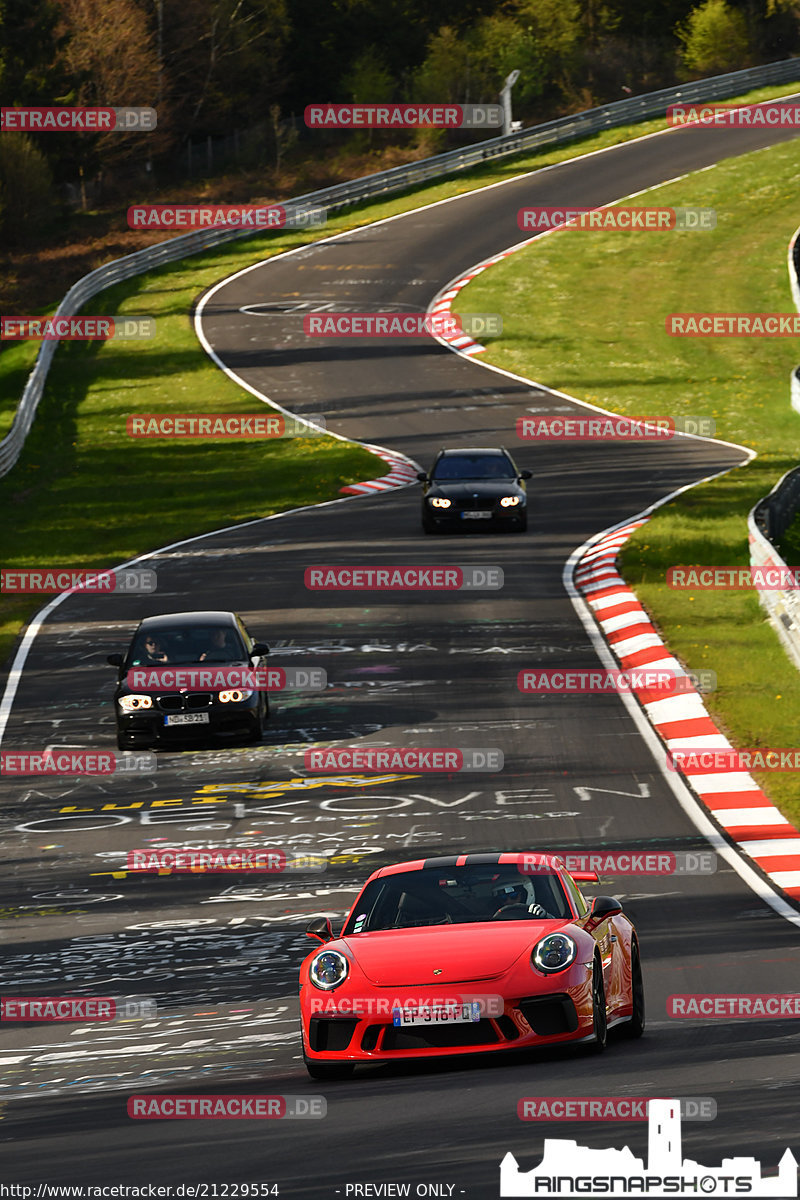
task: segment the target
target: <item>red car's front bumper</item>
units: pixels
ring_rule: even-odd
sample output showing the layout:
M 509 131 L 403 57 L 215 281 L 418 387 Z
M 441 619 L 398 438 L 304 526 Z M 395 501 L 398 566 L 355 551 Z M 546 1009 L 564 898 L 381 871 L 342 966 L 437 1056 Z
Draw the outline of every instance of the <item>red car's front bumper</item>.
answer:
M 355 1005 L 335 1003 L 320 1004 L 319 995 L 309 996 L 313 988 L 306 983 L 301 992 L 304 1049 L 311 1062 L 365 1062 L 479 1053 L 532 1047 L 579 1040 L 590 1036 L 593 1028 L 590 977 L 589 973 L 584 981 L 558 991 L 503 1000 L 503 1012 L 493 1015 L 482 1015 L 476 1023 L 394 1025 L 389 1001 L 385 996 L 358 1012 Z M 456 994 L 437 994 L 424 998 L 431 1002 L 460 999 L 463 992 Z M 402 1000 L 403 989 L 394 989 L 391 1000 Z M 419 998 L 419 989 L 413 989 L 414 998 Z

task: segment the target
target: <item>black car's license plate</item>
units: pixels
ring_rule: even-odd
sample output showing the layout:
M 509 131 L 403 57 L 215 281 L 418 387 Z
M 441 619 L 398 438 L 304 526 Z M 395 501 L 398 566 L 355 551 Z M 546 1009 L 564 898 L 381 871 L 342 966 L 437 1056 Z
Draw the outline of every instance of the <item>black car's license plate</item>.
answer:
M 204 724 L 209 724 L 209 714 L 206 712 L 194 713 L 169 714 L 164 717 L 164 722 L 165 726 Z
M 490 519 L 493 514 L 491 511 L 465 511 L 461 513 L 462 519 Z

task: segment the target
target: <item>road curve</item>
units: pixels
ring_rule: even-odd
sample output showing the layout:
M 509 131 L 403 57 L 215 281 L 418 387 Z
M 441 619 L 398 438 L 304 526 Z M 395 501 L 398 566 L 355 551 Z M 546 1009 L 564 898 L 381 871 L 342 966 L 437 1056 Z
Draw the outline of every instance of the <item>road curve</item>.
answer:
M 296 305 L 423 311 L 446 281 L 519 240 L 515 211 L 524 204 L 599 205 L 792 135 L 681 129 L 644 139 L 317 243 L 239 274 L 212 289 L 202 305 L 202 331 L 220 362 L 249 387 L 296 413 L 324 413 L 332 430 L 428 462 L 439 445 L 506 443 L 533 473 L 531 529 L 525 536 L 426 539 L 419 534 L 417 490 L 346 500 L 210 535 L 156 554 L 160 591 L 141 600 L 74 597 L 55 608 L 33 643 L 9 719 L 3 747 L 113 746 L 108 668 L 102 662 L 142 614 L 192 606 L 237 608 L 273 646 L 276 665 L 322 665 L 328 671 L 328 692 L 281 698 L 264 747 L 163 754 L 155 778 L 72 784 L 50 780 L 24 792 L 2 783 L 6 905 L 16 938 L 5 946 L 0 987 L 19 994 L 144 992 L 159 999 L 159 1017 L 144 1027 L 81 1031 L 24 1026 L 4 1035 L 1 1139 L 7 1181 L 99 1182 L 277 1181 L 281 1195 L 334 1198 L 355 1183 L 439 1184 L 471 1199 L 498 1196 L 499 1162 L 510 1149 L 525 1168 L 538 1163 L 545 1135 L 647 1153 L 645 1124 L 525 1124 L 516 1117 L 518 1099 L 532 1095 L 713 1096 L 717 1121 L 683 1125 L 685 1153 L 709 1166 L 734 1153 L 756 1155 L 772 1171 L 787 1144 L 798 1151 L 796 1037 L 789 1022 L 677 1023 L 666 1019 L 666 997 L 676 991 L 793 991 L 799 960 L 796 929 L 765 906 L 723 861 L 714 875 L 609 880 L 601 889 L 621 895 L 641 934 L 650 1022 L 641 1042 L 615 1044 L 601 1061 L 576 1052 L 365 1072 L 349 1084 L 312 1085 L 299 1062 L 294 981 L 309 913 L 342 913 L 370 864 L 406 855 L 519 847 L 701 850 L 706 844 L 680 805 L 618 696 L 523 697 L 515 686 L 522 667 L 593 666 L 597 657 L 562 585 L 563 564 L 578 544 L 689 482 L 736 466 L 745 456 L 729 446 L 688 439 L 650 446 L 516 445 L 514 419 L 530 411 L 578 407 L 534 384 L 482 368 L 431 341 L 312 343 L 298 332 Z M 201 879 L 133 878 L 122 869 L 125 850 L 166 837 L 183 842 L 304 845 L 333 854 L 326 876 L 257 887 Z M 302 782 L 305 745 L 332 742 L 500 747 L 506 759 L 502 775 L 333 780 L 315 789 Z M 128 1120 L 125 1097 L 148 1090 L 324 1094 L 329 1114 L 319 1122 L 179 1124 Z M 314 593 L 302 587 L 306 566 L 327 563 L 499 565 L 506 576 L 502 592 L 461 594 Z

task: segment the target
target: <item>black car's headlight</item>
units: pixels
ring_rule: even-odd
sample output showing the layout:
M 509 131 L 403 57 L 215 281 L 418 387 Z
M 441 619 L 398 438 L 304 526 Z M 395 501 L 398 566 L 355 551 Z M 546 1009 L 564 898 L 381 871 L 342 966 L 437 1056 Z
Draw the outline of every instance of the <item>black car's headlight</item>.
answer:
M 521 502 L 521 497 L 517 496 L 505 496 L 500 499 L 500 505 L 503 507 L 513 507 L 519 505 Z
M 118 700 L 118 703 L 121 710 L 125 713 L 150 709 L 153 707 L 153 700 L 150 695 L 142 694 L 129 694 L 121 696 Z
M 531 958 L 532 966 L 546 974 L 562 971 L 571 965 L 575 959 L 577 952 L 577 945 L 573 938 L 563 933 L 553 933 L 547 935 L 539 941 L 532 951 Z
M 336 950 L 324 949 L 317 954 L 312 960 L 309 967 L 309 978 L 316 987 L 323 990 L 332 990 L 341 984 L 347 976 L 349 969 L 349 964 L 345 956 Z
M 433 497 L 428 500 L 432 507 L 441 508 L 450 508 L 452 503 L 450 499 L 442 497 Z
M 242 702 L 250 698 L 253 694 L 253 689 L 230 689 L 218 692 L 218 698 L 221 703 Z

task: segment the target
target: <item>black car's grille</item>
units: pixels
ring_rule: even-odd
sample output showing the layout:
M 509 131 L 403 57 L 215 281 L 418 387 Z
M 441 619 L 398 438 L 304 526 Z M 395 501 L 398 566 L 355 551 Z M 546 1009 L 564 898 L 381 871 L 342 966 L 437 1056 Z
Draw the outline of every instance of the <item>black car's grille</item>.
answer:
M 491 497 L 480 496 L 476 497 L 471 496 L 466 498 L 456 499 L 453 502 L 454 507 L 460 511 L 493 510 L 495 505 L 495 500 Z
M 190 692 L 186 693 L 174 693 L 157 696 L 158 707 L 163 711 L 175 711 L 205 709 L 211 706 L 212 700 L 212 692 Z
M 568 994 L 557 994 L 549 996 L 528 998 L 519 1001 L 518 1006 L 534 1033 L 540 1036 L 551 1036 L 576 1031 L 578 1027 L 578 1018 L 574 1003 Z

